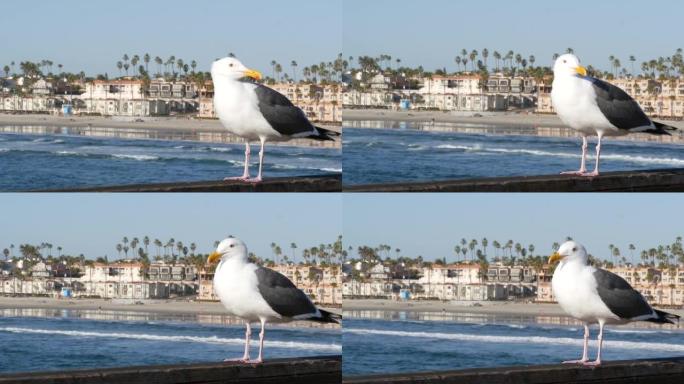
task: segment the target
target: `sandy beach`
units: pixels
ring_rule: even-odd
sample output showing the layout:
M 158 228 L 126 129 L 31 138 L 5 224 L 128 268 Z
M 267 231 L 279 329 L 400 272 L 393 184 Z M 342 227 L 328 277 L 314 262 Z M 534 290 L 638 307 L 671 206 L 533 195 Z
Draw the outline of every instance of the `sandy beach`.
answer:
M 433 301 L 399 301 L 372 299 L 345 299 L 343 306 L 344 310 L 412 311 L 421 312 L 476 313 L 502 315 L 558 316 L 567 316 L 558 304 L 551 303 L 516 302 L 500 301 L 486 301 L 474 303 L 456 303 Z M 684 310 L 667 308 L 668 312 L 684 316 Z
M 491 125 L 504 124 L 508 125 L 558 127 L 566 127 L 556 115 L 541 114 L 537 114 L 531 111 L 501 112 L 484 112 L 480 113 L 468 112 L 418 111 L 397 111 L 373 109 L 345 109 L 343 112 L 343 121 L 395 121 L 418 122 L 436 122 Z M 660 119 L 655 119 L 680 129 L 684 129 L 684 121 L 676 121 Z

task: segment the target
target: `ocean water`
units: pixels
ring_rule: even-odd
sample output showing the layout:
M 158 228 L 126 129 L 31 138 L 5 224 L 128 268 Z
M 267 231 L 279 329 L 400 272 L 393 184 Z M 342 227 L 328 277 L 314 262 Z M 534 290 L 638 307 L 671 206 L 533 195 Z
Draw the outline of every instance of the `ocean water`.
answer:
M 88 137 L 65 134 L 30 134 L 0 133 L 0 191 L 86 187 L 143 183 L 219 180 L 229 176 L 240 176 L 243 170 L 244 144 L 221 144 L 193 141 L 136 139 L 112 137 Z M 339 149 L 267 145 L 264 169 L 264 177 L 277 177 L 339 173 L 341 169 L 341 153 Z M 258 169 L 258 146 L 252 146 L 251 171 L 254 176 Z
M 581 155 L 581 139 L 574 137 L 548 137 L 528 135 L 512 135 L 495 133 L 502 131 L 507 132 L 506 127 L 487 129 L 470 129 L 468 133 L 444 131 L 422 131 L 407 124 L 406 128 L 395 128 L 385 129 L 345 128 L 343 142 L 343 181 L 345 185 L 490 177 L 555 174 L 565 171 L 578 169 Z M 676 167 L 684 167 L 684 145 L 652 142 L 623 141 L 616 139 L 605 139 L 602 144 L 601 171 L 657 169 Z M 595 141 L 590 141 L 588 163 L 589 171 L 594 168 Z
M 55 310 L 37 310 L 27 315 L 30 310 L 1 310 L 0 318 L 0 372 L 42 371 L 142 365 L 221 361 L 225 358 L 237 358 L 242 356 L 244 343 L 244 326 L 221 316 L 179 316 L 138 313 L 118 313 L 102 311 Z M 342 349 L 340 330 L 330 327 L 297 327 L 286 325 L 267 325 L 265 344 L 265 359 L 272 358 L 340 354 Z M 252 357 L 258 356 L 258 333 L 253 326 Z
M 582 348 L 583 326 L 569 319 L 557 317 L 498 316 L 475 314 L 457 314 L 368 311 L 344 311 L 345 321 L 343 331 L 343 375 L 461 369 L 534 364 L 552 364 L 581 357 Z M 684 356 L 684 330 L 671 326 L 653 326 L 644 327 L 631 325 L 607 327 L 604 333 L 603 361 L 614 360 Z M 595 358 L 597 329 L 592 328 L 589 354 L 591 359 Z

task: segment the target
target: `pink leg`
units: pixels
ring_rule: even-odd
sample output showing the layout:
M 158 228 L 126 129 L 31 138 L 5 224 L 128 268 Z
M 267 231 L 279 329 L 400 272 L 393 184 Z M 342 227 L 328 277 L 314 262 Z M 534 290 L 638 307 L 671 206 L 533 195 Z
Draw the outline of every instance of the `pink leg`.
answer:
M 580 169 L 577 171 L 569 171 L 561 172 L 561 174 L 580 175 L 586 173 L 586 158 L 588 146 L 587 136 L 582 136 L 583 143 L 582 146 L 582 153 Z
M 597 357 L 595 361 L 589 362 L 585 362 L 584 365 L 589 366 L 597 366 L 601 365 L 602 361 L 601 360 L 602 347 L 603 335 L 603 330 L 605 323 L 604 321 L 600 320 L 599 321 L 599 332 L 597 340 L 598 340 L 598 348 Z
M 227 362 L 231 361 L 248 362 L 250 361 L 250 357 L 249 352 L 250 347 L 251 327 L 248 321 L 244 324 L 246 325 L 245 338 L 245 348 L 244 353 L 242 358 L 234 359 L 226 359 L 223 361 Z
M 585 333 L 584 331 L 584 336 L 583 351 L 582 358 L 578 360 L 574 360 L 564 361 L 561 363 L 566 364 L 583 364 L 587 362 L 588 360 L 588 345 L 590 333 L 588 324 L 585 323 L 584 325 Z
M 250 177 L 249 176 L 249 167 L 250 155 L 251 151 L 249 142 L 245 142 L 245 154 L 244 171 L 242 176 L 238 177 L 230 177 L 224 178 L 225 181 L 232 180 L 234 180 L 249 181 Z
M 602 134 L 598 134 L 598 142 L 596 148 L 596 159 L 595 168 L 593 172 L 588 173 L 586 172 L 581 175 L 583 176 L 591 177 L 595 176 L 599 176 L 599 170 L 600 156 L 601 148 Z
M 259 155 L 259 166 L 258 175 L 257 177 L 252 179 L 248 179 L 247 181 L 254 183 L 258 183 L 262 181 L 262 172 L 264 156 L 264 152 L 265 140 L 261 138 L 261 145 Z
M 260 342 L 258 359 L 254 362 L 258 363 L 262 363 L 263 361 L 263 347 L 265 332 L 265 320 L 261 319 L 261 330 L 259 335 L 260 337 Z

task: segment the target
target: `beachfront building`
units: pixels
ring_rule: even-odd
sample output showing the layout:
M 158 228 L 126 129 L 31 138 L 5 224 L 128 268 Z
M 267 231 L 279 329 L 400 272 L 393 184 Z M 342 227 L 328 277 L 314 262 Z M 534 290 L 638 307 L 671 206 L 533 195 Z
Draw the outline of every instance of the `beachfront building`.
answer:
M 198 118 L 207 118 L 212 119 L 217 117 L 215 113 L 213 99 L 214 95 L 213 82 L 207 80 L 202 87 L 198 90 L 199 98 L 199 103 Z
M 504 98 L 506 107 L 513 106 L 520 108 L 533 107 L 536 101 L 537 86 L 537 82 L 533 77 L 525 76 L 507 76 L 502 73 L 495 73 L 490 75 L 486 82 L 485 91 L 488 95 L 498 95 Z
M 401 108 L 426 109 L 434 109 L 448 111 L 480 112 L 505 110 L 508 106 L 507 101 L 511 93 L 501 94 L 494 92 L 487 92 L 480 75 L 470 74 L 458 74 L 454 75 L 433 75 L 429 77 L 410 79 L 405 78 L 391 79 L 382 75 L 377 75 L 372 78 L 367 86 L 357 89 L 349 89 L 342 94 L 342 103 L 349 108 L 379 108 L 396 110 Z
M 79 112 L 91 114 L 99 114 L 105 116 L 120 116 L 141 117 L 155 115 L 167 115 L 169 112 L 168 105 L 164 100 L 151 98 L 146 95 L 143 81 L 135 79 L 120 79 L 116 80 L 95 80 L 85 85 L 85 92 L 79 96 L 84 103 L 84 110 Z
M 183 81 L 168 81 L 162 78 L 150 80 L 147 90 L 148 98 L 166 104 L 167 113 L 185 113 L 197 111 L 199 106 L 198 95 L 199 93 L 195 83 Z
M 44 296 L 51 295 L 54 291 L 54 281 L 42 278 L 28 278 L 10 277 L 0 279 L 0 295 L 11 296 Z

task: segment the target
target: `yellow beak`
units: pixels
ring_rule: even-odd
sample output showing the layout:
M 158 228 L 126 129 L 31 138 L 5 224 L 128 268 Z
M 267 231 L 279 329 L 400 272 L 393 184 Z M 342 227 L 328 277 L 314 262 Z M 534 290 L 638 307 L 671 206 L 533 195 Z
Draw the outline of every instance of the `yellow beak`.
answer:
M 244 72 L 244 76 L 252 78 L 258 81 L 261 80 L 262 76 L 260 72 L 255 70 L 249 69 Z
M 575 69 L 577 73 L 583 76 L 586 76 L 587 74 L 586 68 L 582 66 L 577 66 Z
M 555 252 L 549 257 L 548 262 L 550 264 L 552 264 L 565 258 L 566 257 L 561 255 L 557 252 Z
M 208 264 L 210 264 L 210 265 L 216 262 L 221 259 L 221 254 L 218 253 L 218 252 L 214 252 L 210 254 L 207 260 Z

